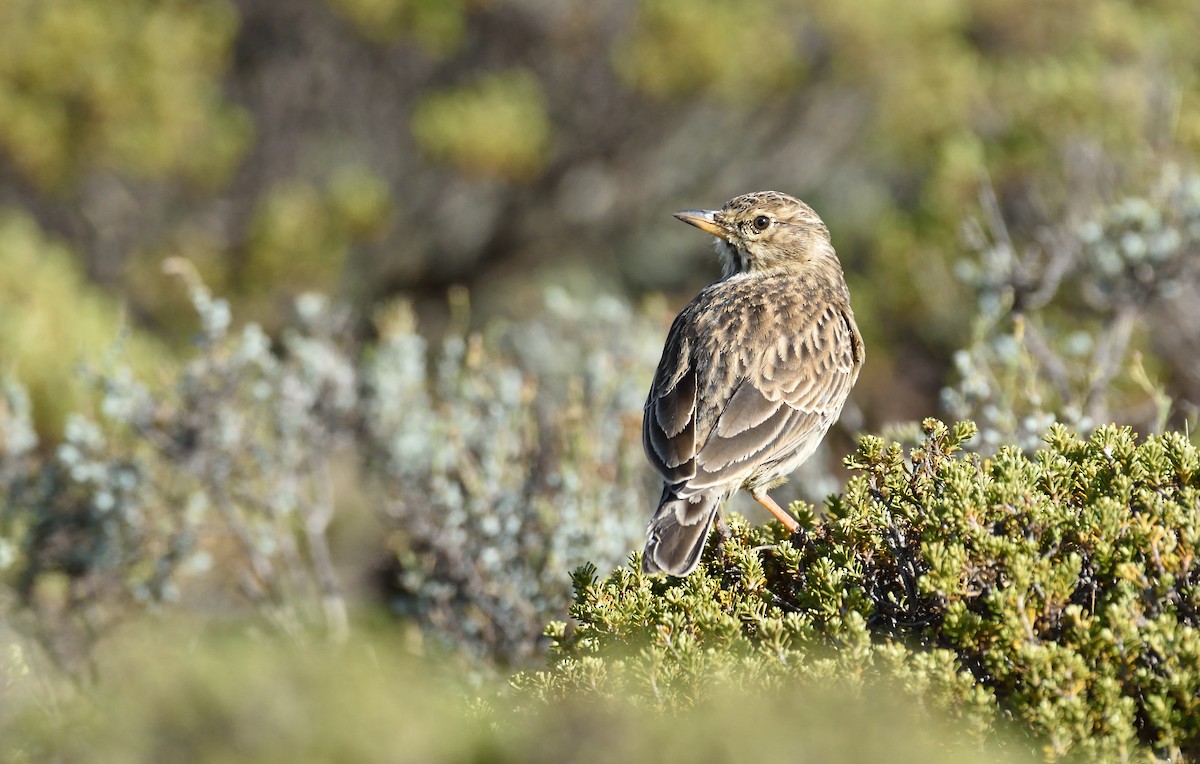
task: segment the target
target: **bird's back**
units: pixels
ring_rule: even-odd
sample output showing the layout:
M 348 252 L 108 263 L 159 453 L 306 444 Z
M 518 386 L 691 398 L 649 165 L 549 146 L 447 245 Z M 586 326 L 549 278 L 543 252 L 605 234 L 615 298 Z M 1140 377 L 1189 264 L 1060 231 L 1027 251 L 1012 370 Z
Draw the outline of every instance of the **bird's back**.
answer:
M 643 427 L 647 457 L 683 497 L 726 482 L 730 494 L 764 464 L 778 462 L 803 445 L 807 434 L 819 440 L 841 409 L 863 361 L 862 344 L 840 273 L 835 278 L 787 273 L 767 276 L 735 277 L 710 285 L 682 310 L 672 327 L 646 403 Z

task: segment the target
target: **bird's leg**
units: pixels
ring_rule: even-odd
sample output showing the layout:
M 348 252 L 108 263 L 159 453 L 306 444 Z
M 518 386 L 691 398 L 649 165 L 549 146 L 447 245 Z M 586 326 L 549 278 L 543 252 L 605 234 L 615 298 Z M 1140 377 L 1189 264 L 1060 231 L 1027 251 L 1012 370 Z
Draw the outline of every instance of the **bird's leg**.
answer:
M 732 534 L 732 532 L 720 514 L 715 521 L 715 528 L 718 534 L 722 544 L 730 538 Z
M 800 531 L 800 524 L 784 510 L 763 490 L 752 490 L 751 494 L 754 499 L 774 515 L 785 527 L 791 534 Z

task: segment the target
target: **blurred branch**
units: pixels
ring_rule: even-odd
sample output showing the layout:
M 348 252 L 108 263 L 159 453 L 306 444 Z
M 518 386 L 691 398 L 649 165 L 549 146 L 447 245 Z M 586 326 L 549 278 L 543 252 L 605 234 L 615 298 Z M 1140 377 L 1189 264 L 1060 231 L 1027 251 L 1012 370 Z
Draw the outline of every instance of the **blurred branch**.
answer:
M 1110 385 L 1124 364 L 1133 329 L 1137 321 L 1143 318 L 1144 307 L 1126 304 L 1117 308 L 1112 318 L 1106 321 L 1095 340 L 1095 349 L 1092 356 L 1090 385 L 1083 397 L 1083 410 L 1085 417 L 1094 422 L 1102 422 L 1108 419 L 1110 410 L 1107 404 L 1107 395 Z
M 328 459 L 318 457 L 308 466 L 315 478 L 314 490 L 316 495 L 311 503 L 306 503 L 305 532 L 320 590 L 327 628 L 331 639 L 337 643 L 344 643 L 349 634 L 349 621 L 345 603 L 328 544 L 327 533 L 334 511 L 334 489 Z

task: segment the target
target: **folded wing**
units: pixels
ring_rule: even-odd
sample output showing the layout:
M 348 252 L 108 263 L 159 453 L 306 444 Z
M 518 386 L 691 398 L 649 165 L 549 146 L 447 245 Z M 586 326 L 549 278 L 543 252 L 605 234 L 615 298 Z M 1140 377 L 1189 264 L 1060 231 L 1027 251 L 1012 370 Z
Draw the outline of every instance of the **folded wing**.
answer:
M 788 326 L 779 327 L 777 342 L 763 350 L 757 358 L 740 357 L 741 366 L 734 366 L 729 347 L 692 347 L 678 339 L 682 327 L 674 326 L 647 402 L 643 424 L 644 445 L 648 457 L 676 496 L 684 499 L 722 487 L 729 492 L 739 486 L 761 465 L 783 460 L 798 451 L 811 451 L 838 415 L 862 365 L 862 343 L 850 313 L 840 306 L 827 306 L 822 309 L 790 315 Z M 722 399 L 706 392 L 732 389 L 732 394 Z

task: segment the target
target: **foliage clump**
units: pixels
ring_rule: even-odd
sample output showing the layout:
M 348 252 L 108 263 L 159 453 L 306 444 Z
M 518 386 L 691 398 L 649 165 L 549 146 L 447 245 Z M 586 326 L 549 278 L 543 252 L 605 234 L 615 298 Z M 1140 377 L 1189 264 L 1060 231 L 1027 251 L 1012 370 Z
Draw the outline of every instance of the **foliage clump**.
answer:
M 548 161 L 553 132 L 543 91 L 538 79 L 524 69 L 512 69 L 489 74 L 472 83 L 426 94 L 415 107 L 411 127 L 416 143 L 431 157 L 455 166 L 464 173 L 512 179 L 526 179 L 536 176 Z
M 39 451 L 23 389 L 10 382 L 0 404 L 0 592 L 15 594 L 14 622 L 36 637 L 54 661 L 71 670 L 88 657 L 96 641 L 135 608 L 161 608 L 192 597 L 211 599 L 215 591 L 232 590 L 234 601 L 252 606 L 285 632 L 295 634 L 315 625 L 336 637 L 344 635 L 348 620 L 326 533 L 334 514 L 333 463 L 340 446 L 348 442 L 358 400 L 353 360 L 335 338 L 338 314 L 312 295 L 299 302 L 299 324 L 281 338 L 283 352 L 275 352 L 267 335 L 254 323 L 234 332 L 229 304 L 213 295 L 178 261 L 171 264 L 185 279 L 202 325 L 195 354 L 155 383 L 139 374 L 116 353 L 89 374 L 94 406 L 70 413 L 62 442 Z
M 460 44 L 464 35 L 466 19 L 466 0 L 347 0 L 327 0 L 330 7 L 353 23 L 358 31 L 367 38 L 381 45 L 388 45 L 409 37 L 431 55 L 444 55 L 452 53 Z
M 237 16 L 227 3 L 208 1 L 194 3 L 57 0 L 15 0 L 0 7 L 0 109 L 7 115 L 0 127 L 0 149 L 26 180 L 44 189 L 62 188 L 94 168 L 120 168 L 135 176 L 174 177 L 218 184 L 226 179 L 243 151 L 251 132 L 246 115 L 223 100 L 219 81 L 228 65 L 227 58 L 237 27 Z
M 564 613 L 571 597 L 567 571 L 587 560 L 617 566 L 640 537 L 653 490 L 640 451 L 641 396 L 656 359 L 660 323 L 618 299 L 576 300 L 554 291 L 547 302 L 555 321 L 492 325 L 481 333 L 466 329 L 466 292 L 455 292 L 453 327 L 431 348 L 406 304 L 381 314 L 378 341 L 368 346 L 353 337 L 347 312 L 311 292 L 296 299 L 293 323 L 274 340 L 256 323 L 236 328 L 230 304 L 209 291 L 186 260 L 172 259 L 167 265 L 185 280 L 200 324 L 193 351 L 152 377 L 136 371 L 118 346 L 86 373 L 84 402 L 67 416 L 63 441 L 46 443 L 33 424 L 37 401 L 14 379 L 0 378 L 0 623 L 8 617 L 68 671 L 84 666 L 102 636 L 138 610 L 200 607 L 254 613 L 291 638 L 323 633 L 341 641 L 348 631 L 347 578 L 380 580 L 390 608 L 416 621 L 426 636 L 480 656 L 522 661 L 535 654 L 545 622 Z M 371 539 L 352 555 L 345 548 L 366 523 Z
M 80 362 L 97 362 L 103 348 L 110 346 L 122 328 L 121 311 L 116 301 L 85 279 L 72 262 L 72 254 L 57 237 L 48 236 L 30 216 L 18 212 L 0 211 L 0 371 L 18 376 L 31 397 L 32 414 L 39 434 L 60 435 L 67 413 L 81 405 L 86 395 L 76 369 Z M 145 336 L 131 336 L 124 342 L 131 364 L 143 371 L 156 367 L 164 352 L 162 347 Z
M 1120 421 L 1158 432 L 1189 410 L 1188 380 L 1200 378 L 1196 361 L 1197 286 L 1200 281 L 1200 176 L 1167 162 L 1147 188 L 1090 211 L 1081 222 L 1066 222 L 1042 231 L 1037 241 L 1025 241 L 1008 231 L 995 198 L 985 188 L 982 224 L 966 226 L 968 243 L 979 255 L 959 262 L 958 275 L 974 290 L 976 310 L 970 343 L 955 353 L 956 380 L 942 392 L 943 406 L 952 415 L 979 423 L 982 448 L 993 450 L 1006 443 L 1035 448 L 1040 433 L 1056 420 L 1084 432 L 1101 422 Z M 1174 380 L 1169 394 L 1153 381 L 1159 376 Z
M 344 761 L 398 764 L 614 762 L 652 761 L 670 764 L 719 761 L 890 762 L 897 764 L 995 764 L 1030 760 L 953 741 L 947 723 L 882 695 L 864 699 L 834 687 L 772 697 L 751 697 L 729 690 L 666 718 L 620 702 L 598 703 L 590 697 L 557 706 L 552 713 L 528 713 L 485 687 L 488 700 L 479 699 L 480 689 L 412 654 L 394 632 L 358 631 L 341 650 L 318 644 L 291 645 L 209 629 L 193 620 L 159 619 L 126 632 L 105 654 L 101 672 L 110 680 L 85 696 L 70 691 L 60 676 L 36 683 L 20 650 L 6 651 L 3 632 L 0 641 L 0 762 L 87 761 L 173 761 L 181 759 L 226 762 Z M 870 734 L 846 735 L 846 729 L 870 729 Z
M 791 682 L 863 684 L 882 677 L 897 680 L 925 704 L 948 710 L 979 737 L 991 737 L 1005 717 L 1020 723 L 1050 761 L 1078 754 L 1089 760 L 1189 760 L 1200 754 L 1200 568 L 1200 452 L 1177 432 L 1137 440 L 1129 428 L 1101 427 L 1086 441 L 1055 424 L 1046 435 L 1046 446 L 1029 456 L 1009 446 L 989 460 L 961 449 L 976 427 L 925 421 L 925 441 L 905 455 L 900 445 L 865 436 L 846 464 L 856 473 L 819 519 L 799 504 L 805 532 L 789 539 L 778 523 L 757 529 L 734 517 L 723 545 L 711 544 L 697 573 L 687 579 L 653 578 L 639 573 L 637 561 L 601 580 L 589 566 L 575 572 L 574 628 L 552 623 L 547 633 L 554 639 L 549 670 L 520 677 L 517 684 L 538 698 L 559 698 L 570 692 L 632 697 L 644 705 L 666 708 L 695 704 L 715 683 L 768 688 Z
M 367 448 L 396 562 L 388 574 L 393 593 L 390 604 L 400 612 L 414 614 L 457 643 L 510 660 L 531 657 L 547 620 L 564 611 L 570 599 L 567 571 L 588 560 L 608 569 L 619 564 L 643 536 L 644 508 L 652 505 L 653 491 L 640 449 L 641 384 L 629 380 L 647 378 L 655 360 L 658 326 L 640 320 L 625 302 L 577 300 L 555 290 L 547 302 L 554 321 L 512 325 L 486 335 L 449 332 L 431 356 L 407 306 L 398 306 L 379 320 L 380 339 L 364 366 Z M 465 311 L 465 292 L 456 292 L 455 304 Z
M 632 86 L 661 97 L 711 93 L 728 99 L 750 99 L 769 94 L 798 79 L 803 69 L 795 44 L 794 31 L 799 11 L 775 0 L 755 0 L 734 6 L 717 1 L 683 2 L 676 0 L 645 0 L 637 4 L 637 20 L 613 49 L 612 64 L 619 77 Z

